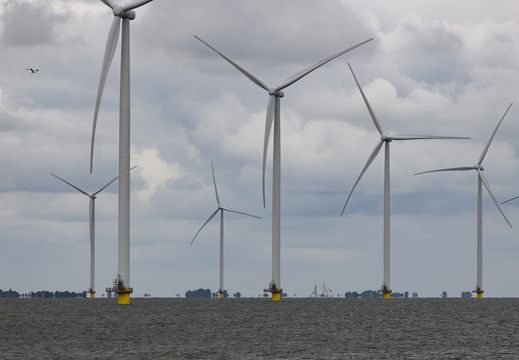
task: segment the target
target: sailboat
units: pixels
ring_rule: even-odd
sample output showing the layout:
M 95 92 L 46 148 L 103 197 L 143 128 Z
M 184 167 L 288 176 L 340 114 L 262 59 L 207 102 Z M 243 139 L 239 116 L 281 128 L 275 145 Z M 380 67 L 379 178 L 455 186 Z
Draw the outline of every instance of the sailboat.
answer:
M 324 281 L 323 284 L 323 291 L 320 297 L 325 298 L 333 297 L 333 292 L 331 288 L 325 285 Z M 317 290 L 317 284 L 316 284 L 310 295 L 310 297 L 314 297 L 316 298 L 318 297 Z
M 311 293 L 310 297 L 314 297 L 317 298 L 317 286 L 316 284 L 312 292 Z
M 323 294 L 320 296 L 325 298 L 332 297 L 333 297 L 333 292 L 330 287 L 326 286 L 324 282 L 323 283 Z

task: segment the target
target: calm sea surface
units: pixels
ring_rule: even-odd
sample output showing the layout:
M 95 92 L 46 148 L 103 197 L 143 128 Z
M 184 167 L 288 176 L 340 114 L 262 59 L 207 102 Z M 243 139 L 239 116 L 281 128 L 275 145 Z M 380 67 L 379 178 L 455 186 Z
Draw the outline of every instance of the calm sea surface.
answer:
M 273 302 L 269 299 L 198 299 L 166 298 L 148 299 L 132 298 L 130 305 L 118 305 L 115 299 L 0 299 L 0 359 L 7 359 L 238 359 L 475 359 L 519 359 L 519 299 L 338 299 L 284 299 L 280 302 Z

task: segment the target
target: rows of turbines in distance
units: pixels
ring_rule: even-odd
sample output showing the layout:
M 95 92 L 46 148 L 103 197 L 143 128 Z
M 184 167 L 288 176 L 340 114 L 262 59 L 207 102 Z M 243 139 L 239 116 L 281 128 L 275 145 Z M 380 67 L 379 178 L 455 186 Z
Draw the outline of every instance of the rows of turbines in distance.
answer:
M 93 122 L 90 157 L 90 172 L 93 172 L 93 162 L 96 127 L 105 85 L 110 67 L 120 38 L 121 38 L 121 64 L 119 125 L 119 175 L 92 193 L 86 191 L 53 174 L 51 174 L 90 198 L 89 224 L 91 247 L 91 275 L 89 292 L 91 297 L 95 297 L 95 196 L 118 179 L 118 272 L 115 278 L 113 287 L 109 289 L 117 294 L 119 304 L 129 304 L 132 291 L 130 283 L 130 170 L 130 129 L 131 108 L 130 101 L 130 21 L 136 18 L 134 10 L 153 0 L 135 0 L 121 5 L 114 0 L 99 0 L 112 9 L 114 17 L 108 36 L 98 88 Z M 217 54 L 240 72 L 253 83 L 268 92 L 264 139 L 262 173 L 263 206 L 266 207 L 266 162 L 271 134 L 273 139 L 272 192 L 272 275 L 266 292 L 271 292 L 273 301 L 280 301 L 282 292 L 280 270 L 281 230 L 280 200 L 281 196 L 281 158 L 280 154 L 281 140 L 281 100 L 284 96 L 283 90 L 325 64 L 373 40 L 371 38 L 354 45 L 303 70 L 288 78 L 279 85 L 271 86 L 200 38 L 194 37 Z M 343 215 L 356 188 L 366 171 L 384 146 L 384 154 L 383 257 L 383 281 L 380 290 L 386 299 L 391 298 L 390 270 L 390 145 L 393 141 L 439 139 L 469 139 L 468 137 L 450 136 L 395 134 L 386 132 L 370 104 L 350 64 L 348 65 L 373 123 L 380 135 L 380 139 L 352 187 L 342 210 Z M 492 141 L 512 104 L 510 104 L 497 124 L 479 158 L 476 165 L 425 171 L 415 175 L 433 172 L 476 170 L 478 178 L 477 207 L 477 282 L 474 290 L 479 298 L 483 296 L 482 271 L 482 188 L 484 186 L 507 223 L 511 226 L 494 195 L 484 174 L 482 164 Z M 213 164 L 212 172 L 217 204 L 217 208 L 200 228 L 193 238 L 191 244 L 207 223 L 220 213 L 220 280 L 219 291 L 220 297 L 224 297 L 224 211 L 259 218 L 258 216 L 222 206 L 218 192 Z

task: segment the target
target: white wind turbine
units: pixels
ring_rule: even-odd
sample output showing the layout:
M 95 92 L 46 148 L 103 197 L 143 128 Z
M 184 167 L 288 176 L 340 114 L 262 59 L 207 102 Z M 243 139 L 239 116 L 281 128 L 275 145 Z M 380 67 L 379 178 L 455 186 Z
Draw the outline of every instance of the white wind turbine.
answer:
M 153 0 L 135 0 L 129 3 L 119 4 L 114 0 L 100 0 L 112 9 L 114 17 L 107 41 L 97 95 L 92 132 L 90 164 L 90 172 L 92 172 L 93 162 L 94 141 L 98 115 L 101 101 L 108 73 L 117 46 L 120 30 L 122 26 L 121 43 L 120 103 L 119 148 L 119 187 L 118 250 L 118 272 L 113 290 L 118 294 L 118 304 L 129 304 L 132 291 L 130 284 L 130 163 L 130 117 L 131 113 L 130 98 L 130 21 L 136 18 L 133 10 Z
M 91 247 L 90 270 L 90 286 L 89 291 L 91 299 L 95 297 L 95 200 L 98 194 L 120 177 L 118 176 L 114 178 L 98 189 L 92 193 L 89 193 L 81 188 L 69 182 L 54 174 L 50 173 L 53 176 L 67 184 L 90 198 L 89 205 L 89 231 Z
M 225 211 L 257 218 L 262 218 L 257 216 L 243 212 L 233 209 L 222 206 L 220 200 L 218 193 L 215 177 L 213 163 L 211 163 L 212 168 L 213 180 L 216 198 L 218 207 L 210 216 L 197 232 L 190 243 L 192 244 L 197 236 L 200 232 L 211 219 L 220 211 L 220 281 L 219 294 L 220 298 L 224 298 L 224 213 Z
M 384 130 L 381 124 L 377 119 L 374 112 L 369 103 L 349 63 L 348 65 L 368 110 L 374 124 L 381 136 L 381 140 L 378 142 L 353 186 L 348 196 L 340 216 L 342 216 L 351 197 L 357 185 L 364 174 L 373 161 L 377 156 L 384 144 L 385 146 L 384 175 L 384 205 L 383 212 L 384 216 L 383 229 L 384 255 L 384 278 L 381 289 L 385 298 L 389 299 L 391 294 L 390 281 L 390 144 L 393 140 L 397 141 L 402 140 L 441 139 L 469 139 L 464 137 L 435 136 L 425 135 L 390 134 Z
M 281 300 L 282 291 L 280 277 L 280 230 L 281 226 L 280 211 L 280 201 L 281 191 L 280 187 L 281 179 L 281 160 L 280 145 L 281 141 L 280 106 L 280 100 L 284 95 L 283 90 L 318 68 L 332 60 L 372 40 L 372 38 L 357 44 L 330 57 L 288 78 L 280 85 L 271 87 L 257 76 L 242 67 L 224 55 L 200 38 L 196 36 L 194 37 L 210 48 L 233 66 L 255 84 L 268 92 L 269 98 L 266 115 L 266 119 L 263 158 L 262 182 L 263 192 L 263 203 L 265 208 L 265 173 L 267 152 L 271 129 L 274 123 L 273 146 L 273 173 L 272 196 L 272 278 L 269 285 L 269 289 L 264 290 L 272 292 L 272 300 L 277 301 Z
M 483 184 L 500 212 L 510 227 L 512 226 L 505 215 L 496 199 L 484 174 L 483 175 L 484 168 L 482 164 L 491 143 L 499 127 L 504 119 L 512 104 L 510 104 L 494 130 L 482 152 L 476 165 L 441 169 L 426 171 L 415 174 L 416 175 L 433 172 L 452 171 L 459 171 L 476 170 L 478 177 L 477 209 L 477 283 L 474 291 L 479 299 L 483 297 L 482 273 L 483 251 L 482 247 L 483 235 L 482 227 L 483 223 L 482 203 L 482 184 Z

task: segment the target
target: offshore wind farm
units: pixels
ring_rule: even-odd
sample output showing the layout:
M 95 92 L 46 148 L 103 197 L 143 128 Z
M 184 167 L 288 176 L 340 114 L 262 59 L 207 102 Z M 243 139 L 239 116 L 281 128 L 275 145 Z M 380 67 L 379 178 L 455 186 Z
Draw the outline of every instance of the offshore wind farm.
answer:
M 281 292 L 304 298 L 314 284 L 326 281 L 337 295 L 360 290 L 417 291 L 422 298 L 482 289 L 479 275 L 474 290 L 474 275 L 484 262 L 485 297 L 518 297 L 514 282 L 518 271 L 519 227 L 511 227 L 519 216 L 519 202 L 509 202 L 502 210 L 498 204 L 516 195 L 519 169 L 517 112 L 510 108 L 498 136 L 488 141 L 489 120 L 503 117 L 503 106 L 518 99 L 517 22 L 510 16 L 517 5 L 506 0 L 502 12 L 487 4 L 474 7 L 450 4 L 448 13 L 431 0 L 414 5 L 336 1 L 276 2 L 181 3 L 158 1 L 50 1 L 48 6 L 25 0 L 0 2 L 0 131 L 3 174 L 0 178 L 0 212 L 3 216 L 0 288 L 24 292 L 39 289 L 62 289 L 94 291 L 91 252 L 84 251 L 93 222 L 87 221 L 83 199 L 47 175 L 59 174 L 72 188 L 95 189 L 119 171 L 119 187 L 106 187 L 96 207 L 95 276 L 97 287 L 111 287 L 127 304 L 131 294 L 170 297 L 195 288 L 217 289 L 223 261 L 216 261 L 222 250 L 215 227 L 203 226 L 204 240 L 188 246 L 206 214 L 214 210 L 214 195 L 225 194 L 225 203 L 264 219 L 227 216 L 225 226 L 230 231 L 225 240 L 225 279 L 231 293 L 239 291 L 246 297 L 262 296 L 266 286 L 276 301 Z M 417 172 L 469 163 L 492 140 L 492 149 L 484 156 L 492 196 L 476 198 L 461 174 L 414 176 Z M 403 142 L 391 147 L 391 204 L 380 172 L 389 161 L 376 156 L 384 145 L 398 139 L 384 133 L 382 127 L 417 134 L 462 135 L 471 139 Z M 482 204 L 485 226 L 478 231 L 475 208 Z M 218 188 L 207 172 L 213 159 L 217 165 Z M 304 71 L 271 88 L 273 82 L 306 67 Z M 120 71 L 108 71 L 111 61 L 121 62 Z M 389 262 L 389 218 L 391 222 L 391 266 Z M 129 51 L 129 22 L 132 27 L 131 55 Z M 131 127 L 130 120 L 130 60 L 131 64 Z M 268 151 L 272 131 L 274 151 Z M 268 106 L 261 102 L 268 91 Z M 123 50 L 116 51 L 119 36 Z M 129 174 L 130 162 L 138 167 Z M 112 27 L 105 21 L 113 15 Z M 247 69 L 266 77 L 261 79 Z

